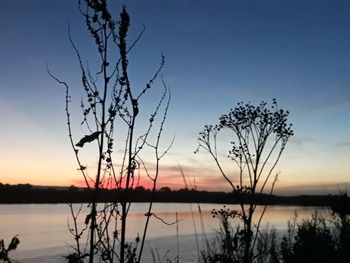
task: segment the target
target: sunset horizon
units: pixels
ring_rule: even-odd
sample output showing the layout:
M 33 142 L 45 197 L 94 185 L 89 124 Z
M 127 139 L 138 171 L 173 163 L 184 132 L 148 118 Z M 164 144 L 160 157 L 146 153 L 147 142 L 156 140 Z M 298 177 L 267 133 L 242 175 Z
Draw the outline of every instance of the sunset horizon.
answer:
M 330 182 L 328 183 L 320 183 L 319 185 L 313 184 L 276 185 L 275 191 L 272 193 L 275 195 L 289 196 L 306 195 L 337 195 L 347 193 L 350 188 L 350 182 Z M 232 192 L 232 189 L 227 186 L 226 182 L 223 181 L 220 186 L 204 186 L 199 184 L 194 185 L 193 183 L 189 185 L 181 184 L 170 185 L 160 180 L 157 185 L 156 190 L 160 190 L 162 188 L 170 188 L 170 190 L 191 189 L 200 191 L 217 192 Z M 67 188 L 72 187 L 83 188 L 87 188 L 86 184 L 82 181 L 78 182 L 74 181 L 70 184 L 65 185 L 51 184 L 34 184 L 26 182 L 10 183 L 0 181 L 0 184 L 7 185 L 30 185 L 34 187 L 48 187 Z M 140 184 L 133 187 L 142 187 L 147 190 L 151 190 L 153 185 L 147 184 Z
M 221 114 L 226 114 L 240 102 L 249 102 L 256 105 L 264 100 L 269 106 L 275 97 L 279 107 L 290 112 L 288 119 L 296 133 L 289 141 L 275 169 L 279 176 L 275 191 L 317 192 L 342 191 L 350 180 L 350 169 L 348 163 L 350 156 L 350 94 L 349 83 L 350 39 L 348 29 L 350 22 L 347 12 L 349 5 L 330 1 L 293 3 L 288 1 L 282 3 L 253 1 L 254 5 L 241 2 L 224 2 L 216 6 L 214 13 L 210 2 L 180 2 L 168 4 L 154 0 L 151 4 L 127 2 L 126 6 L 131 18 L 130 39 L 135 40 L 145 24 L 146 29 L 140 40 L 131 52 L 130 65 L 130 78 L 137 90 L 146 83 L 160 64 L 162 51 L 166 61 L 161 77 L 171 91 L 172 96 L 160 146 L 162 150 L 166 149 L 174 138 L 174 143 L 160 163 L 160 185 L 179 188 L 185 185 L 179 170 L 180 166 L 190 186 L 195 184 L 201 190 L 230 189 L 207 152 L 194 153 L 198 145 L 198 134 L 206 124 L 216 124 Z M 0 140 L 0 182 L 10 184 L 29 183 L 35 185 L 67 185 L 78 184 L 83 180 L 69 141 L 65 112 L 65 90 L 48 75 L 46 67 L 56 76 L 71 85 L 71 110 L 73 126 L 73 137 L 76 142 L 89 132 L 80 125 L 82 118 L 80 106 L 82 94 L 80 79 L 79 64 L 67 34 L 69 24 L 72 39 L 84 58 L 96 61 L 91 40 L 74 1 L 30 2 L 12 1 L 5 4 L 1 18 L 1 29 L 5 36 L 0 46 L 1 66 L 0 120 L 3 125 Z M 237 180 L 238 171 L 227 157 L 231 138 L 225 134 L 220 139 L 221 148 L 220 157 L 233 181 Z M 151 109 L 156 105 L 151 99 L 161 97 L 162 82 L 159 78 L 154 84 L 154 95 L 146 97 L 141 107 L 144 111 L 140 119 L 149 119 Z M 96 167 L 95 146 L 88 144 L 86 148 L 86 157 L 84 165 L 93 171 Z M 150 152 L 144 152 L 145 161 L 152 167 L 153 157 Z M 113 3 L 111 9 L 118 11 L 122 5 Z M 120 155 L 123 150 L 119 144 L 114 154 Z M 12 23 L 11 17 L 15 12 L 17 18 Z

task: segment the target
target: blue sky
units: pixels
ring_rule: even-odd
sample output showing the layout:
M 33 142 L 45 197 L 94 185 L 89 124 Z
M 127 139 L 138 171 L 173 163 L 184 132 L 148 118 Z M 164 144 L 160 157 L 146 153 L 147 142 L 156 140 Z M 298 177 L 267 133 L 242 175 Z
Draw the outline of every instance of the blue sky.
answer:
M 167 175 L 164 180 L 181 186 L 182 182 L 177 166 L 181 164 L 189 178 L 195 177 L 199 187 L 203 189 L 212 189 L 213 182 L 224 189 L 225 185 L 208 156 L 203 152 L 197 155 L 192 154 L 197 145 L 196 139 L 204 124 L 215 123 L 220 115 L 225 113 L 239 101 L 258 103 L 262 100 L 269 102 L 275 97 L 281 107 L 290 111 L 290 122 L 294 124 L 295 135 L 288 145 L 277 170 L 281 172 L 279 183 L 281 189 L 295 185 L 321 188 L 326 190 L 329 183 L 343 188 L 350 179 L 350 16 L 350 3 L 346 1 L 287 1 L 228 1 L 163 1 L 159 0 L 141 1 L 113 1 L 111 8 L 118 17 L 121 5 L 125 4 L 131 17 L 130 39 L 135 39 L 145 24 L 146 31 L 130 56 L 130 73 L 135 87 L 142 87 L 158 66 L 162 51 L 166 58 L 166 66 L 162 74 L 173 95 L 164 141 L 165 146 L 175 135 L 175 143 L 163 164 Z M 75 182 L 77 174 L 66 131 L 64 109 L 64 91 L 46 74 L 45 63 L 58 76 L 73 85 L 72 95 L 79 107 L 81 93 L 78 87 L 80 77 L 78 65 L 68 40 L 67 29 L 70 24 L 73 38 L 86 60 L 94 61 L 93 47 L 74 0 L 37 0 L 25 1 L 13 0 L 2 4 L 0 12 L 0 31 L 2 35 L 0 43 L 0 121 L 2 125 L 0 143 L 0 182 L 60 185 L 69 185 Z

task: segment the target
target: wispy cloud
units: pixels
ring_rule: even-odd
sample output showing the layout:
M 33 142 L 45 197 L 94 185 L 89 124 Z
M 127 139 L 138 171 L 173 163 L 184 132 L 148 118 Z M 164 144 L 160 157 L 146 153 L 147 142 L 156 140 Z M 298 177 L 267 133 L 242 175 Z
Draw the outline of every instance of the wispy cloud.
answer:
M 339 149 L 350 150 L 350 141 L 342 141 L 344 142 L 339 142 L 335 144 L 334 145 L 335 148 Z
M 309 137 L 303 137 L 295 136 L 290 138 L 289 143 L 294 145 L 297 146 L 303 146 L 305 144 L 310 143 L 314 143 L 318 142 L 314 139 Z

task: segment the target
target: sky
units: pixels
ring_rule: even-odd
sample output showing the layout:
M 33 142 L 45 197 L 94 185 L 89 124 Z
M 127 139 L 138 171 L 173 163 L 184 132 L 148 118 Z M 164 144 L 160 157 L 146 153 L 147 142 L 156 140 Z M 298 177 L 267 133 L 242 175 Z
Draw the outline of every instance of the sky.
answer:
M 125 5 L 131 17 L 130 41 L 136 38 L 145 25 L 146 31 L 130 55 L 130 77 L 135 87 L 142 87 L 152 75 L 159 64 L 161 54 L 165 54 L 166 64 L 161 74 L 173 94 L 162 142 L 163 149 L 175 138 L 174 145 L 161 163 L 161 177 L 159 186 L 184 187 L 179 165 L 191 184 L 195 181 L 197 188 L 201 190 L 229 190 L 228 186 L 208 154 L 203 151 L 195 155 L 194 151 L 197 147 L 197 136 L 205 124 L 215 124 L 221 114 L 225 114 L 240 101 L 256 104 L 262 101 L 271 102 L 275 97 L 280 107 L 290 111 L 289 122 L 293 123 L 294 135 L 288 144 L 276 169 L 280 174 L 276 192 L 288 194 L 299 193 L 326 193 L 346 190 L 350 183 L 350 52 L 350 2 L 340 0 L 286 0 L 244 1 L 228 0 L 214 1 L 184 0 L 170 1 L 160 0 L 138 1 L 110 1 L 112 13 L 118 17 L 122 5 Z M 13 184 L 24 183 L 59 186 L 79 184 L 81 179 L 68 138 L 64 108 L 64 90 L 46 73 L 46 64 L 54 74 L 71 85 L 72 100 L 79 108 L 82 91 L 79 86 L 80 75 L 77 61 L 67 35 L 69 25 L 73 39 L 84 57 L 84 61 L 94 62 L 94 48 L 77 7 L 77 1 L 65 0 L 14 0 L 3 2 L 0 11 L 0 31 L 2 35 L 0 45 L 0 182 Z M 155 84 L 155 100 L 159 97 L 160 81 Z M 151 107 L 153 96 L 146 99 L 146 108 Z M 83 132 L 78 124 L 75 129 L 78 134 Z M 226 143 L 231 139 L 223 137 L 221 142 Z M 230 172 L 234 175 L 236 171 L 232 165 Z M 94 160 L 95 156 L 93 152 L 88 160 Z

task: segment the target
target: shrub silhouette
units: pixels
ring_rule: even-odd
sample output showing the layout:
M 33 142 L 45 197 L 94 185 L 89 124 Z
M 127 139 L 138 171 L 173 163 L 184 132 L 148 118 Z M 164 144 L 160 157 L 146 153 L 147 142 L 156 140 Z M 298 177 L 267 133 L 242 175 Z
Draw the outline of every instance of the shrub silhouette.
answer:
M 281 262 L 289 263 L 298 262 L 336 262 L 343 263 L 350 262 L 350 221 L 348 216 L 344 217 L 336 213 L 334 213 L 328 218 L 315 212 L 312 216 L 311 219 L 305 220 L 298 224 L 289 224 L 288 233 L 295 233 L 294 237 L 290 237 L 284 236 L 280 244 L 281 254 Z
M 310 220 L 306 220 L 299 224 L 297 228 L 297 232 L 294 241 L 293 247 L 290 248 L 286 245 L 284 239 L 281 244 L 283 261 L 287 263 L 288 262 L 333 262 L 336 257 L 336 253 L 335 244 L 332 233 L 329 226 L 327 224 L 325 218 L 315 213 Z M 292 252 L 287 250 L 292 249 Z
M 350 216 L 333 212 L 326 216 L 315 211 L 310 218 L 298 222 L 297 214 L 288 224 L 287 233 L 282 236 L 274 229 L 260 230 L 257 240 L 257 244 L 254 250 L 254 256 L 249 261 L 253 263 L 304 263 L 314 262 L 327 263 L 331 262 L 342 263 L 346 263 L 350 262 Z M 213 210 L 213 216 L 219 220 L 220 224 L 220 229 L 216 238 L 206 251 L 202 251 L 202 255 L 201 262 L 208 263 L 244 262 L 244 233 L 239 226 L 233 228 L 232 219 L 236 217 L 236 212 L 225 207 L 218 211 Z
M 231 210 L 225 206 L 216 212 L 215 208 L 212 212 L 213 218 L 217 218 L 220 223 L 220 230 L 216 238 L 211 247 L 201 253 L 202 261 L 206 263 L 223 262 L 223 263 L 236 262 L 241 262 L 244 253 L 242 245 L 244 241 L 244 233 L 239 227 L 239 226 L 235 229 L 230 222 L 230 219 L 234 219 L 237 215 L 237 211 Z

